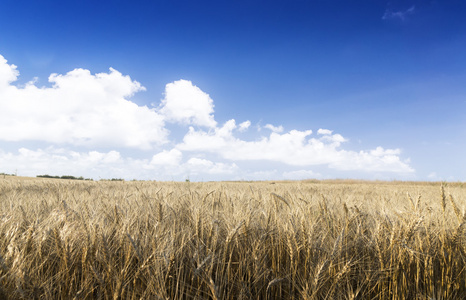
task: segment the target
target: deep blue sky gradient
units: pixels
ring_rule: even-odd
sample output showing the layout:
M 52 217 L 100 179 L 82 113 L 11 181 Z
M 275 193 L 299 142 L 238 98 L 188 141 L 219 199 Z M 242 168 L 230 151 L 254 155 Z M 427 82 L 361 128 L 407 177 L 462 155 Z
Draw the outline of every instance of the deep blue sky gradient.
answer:
M 75 68 L 89 69 L 93 73 L 106 72 L 110 66 L 140 82 L 148 89 L 131 99 L 140 105 L 158 104 L 166 84 L 180 78 L 190 80 L 214 99 L 216 120 L 222 123 L 234 117 L 238 123 L 249 119 L 254 125 L 259 122 L 283 125 L 285 130 L 329 128 L 348 138 L 347 148 L 355 150 L 379 147 L 403 149 L 402 156 L 410 158 L 418 179 L 426 179 L 432 171 L 439 175 L 435 179 L 466 180 L 466 128 L 466 1 L 393 1 L 371 0 L 343 1 L 303 0 L 261 1 L 257 0 L 215 1 L 164 0 L 160 1 L 38 1 L 4 0 L 0 4 L 0 54 L 17 66 L 21 74 L 18 83 L 24 83 L 35 77 L 39 78 L 38 85 L 48 85 L 47 78 L 51 73 L 63 74 Z M 397 12 L 406 12 L 404 17 L 393 16 Z

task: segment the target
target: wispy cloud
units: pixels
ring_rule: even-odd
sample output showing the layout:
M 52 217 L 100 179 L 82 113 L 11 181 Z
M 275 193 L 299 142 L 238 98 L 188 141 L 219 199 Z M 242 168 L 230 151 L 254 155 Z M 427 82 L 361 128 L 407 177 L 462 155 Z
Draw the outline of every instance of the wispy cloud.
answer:
M 415 10 L 415 6 L 414 5 L 409 8 L 405 10 L 398 11 L 394 11 L 387 9 L 384 14 L 382 18 L 384 20 L 395 19 L 399 19 L 403 21 L 406 20 L 407 16 L 414 14 Z
M 317 133 L 320 135 L 331 135 L 333 131 L 332 130 L 324 129 L 318 129 Z
M 239 124 L 239 131 L 241 132 L 245 131 L 250 127 L 251 123 L 249 120 L 244 122 L 243 122 Z
M 267 124 L 263 127 L 270 130 L 273 132 L 279 133 L 283 132 L 284 129 L 282 125 L 278 126 L 275 126 L 271 124 Z

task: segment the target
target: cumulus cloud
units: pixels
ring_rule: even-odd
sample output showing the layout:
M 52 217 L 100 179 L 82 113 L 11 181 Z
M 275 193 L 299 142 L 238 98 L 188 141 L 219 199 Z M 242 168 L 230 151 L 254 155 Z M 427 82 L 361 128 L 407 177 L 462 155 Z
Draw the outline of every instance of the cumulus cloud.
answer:
M 190 176 L 198 176 L 206 180 L 237 179 L 297 179 L 321 177 L 320 173 L 309 171 L 310 166 L 325 166 L 333 170 L 377 172 L 391 172 L 399 174 L 413 173 L 409 160 L 402 160 L 400 149 L 385 149 L 381 147 L 357 152 L 345 150 L 343 146 L 348 139 L 328 129 L 319 128 L 314 136 L 312 130 L 291 130 L 285 133 L 283 126 L 268 124 L 262 127 L 270 130 L 250 140 L 238 138 L 236 134 L 246 131 L 252 125 L 250 120 L 238 124 L 232 119 L 219 126 L 215 120 L 213 99 L 190 81 L 180 80 L 167 84 L 164 98 L 156 108 L 141 107 L 129 100 L 135 93 L 145 90 L 142 85 L 112 68 L 106 73 L 93 74 L 88 70 L 76 69 L 64 74 L 52 74 L 49 78 L 52 87 L 38 87 L 35 80 L 20 87 L 13 84 L 19 76 L 16 66 L 8 63 L 0 54 L 0 142 L 41 141 L 50 147 L 35 150 L 20 148 L 16 153 L 0 151 L 0 167 L 10 173 L 17 169 L 22 175 L 52 174 L 107 178 L 181 180 Z M 181 142 L 172 140 L 166 125 L 170 122 L 190 127 Z M 151 151 L 146 158 L 138 159 L 122 156 L 119 150 L 126 147 L 148 150 L 157 149 L 155 153 Z M 302 169 L 297 171 L 277 170 L 277 164 L 289 169 Z M 89 150 L 80 152 L 70 149 L 76 146 Z M 108 151 L 95 151 L 99 147 L 118 150 Z M 273 164 L 275 169 L 267 169 L 268 164 Z M 242 169 L 245 161 L 250 169 Z
M 195 157 L 188 160 L 185 166 L 189 169 L 190 173 L 196 174 L 200 173 L 215 174 L 232 174 L 239 169 L 236 164 L 216 163 L 209 160 Z
M 231 175 L 239 171 L 238 165 L 231 163 L 214 162 L 204 158 L 192 157 L 183 163 L 181 152 L 175 149 L 168 151 L 163 151 L 153 156 L 152 160 L 144 159 L 136 159 L 129 157 L 123 157 L 119 152 L 114 150 L 106 152 L 93 151 L 83 152 L 77 152 L 69 149 L 49 147 L 45 149 L 34 149 L 20 148 L 17 153 L 7 152 L 0 150 L 0 165 L 5 173 L 13 173 L 17 171 L 20 176 L 34 176 L 43 174 L 56 175 L 65 175 L 82 176 L 95 179 L 121 178 L 128 179 L 182 180 L 191 176 L 208 179 L 216 179 L 208 176 Z
M 48 78 L 53 87 L 37 87 L 34 82 L 30 82 L 21 88 L 10 84 L 17 79 L 18 73 L 14 65 L 9 65 L 4 58 L 0 55 L 0 140 L 12 141 L 31 140 L 36 140 L 59 144 L 67 144 L 91 147 L 108 146 L 132 147 L 146 149 L 152 148 L 154 144 L 159 145 L 166 142 L 168 133 L 164 126 L 164 117 L 145 106 L 139 106 L 127 99 L 137 92 L 145 90 L 139 82 L 135 81 L 112 68 L 106 73 L 91 74 L 89 70 L 76 69 L 63 75 L 53 74 Z
M 318 129 L 317 134 L 322 135 L 331 135 L 333 131 L 332 130 L 324 129 Z
M 8 64 L 6 59 L 1 55 L 0 56 L 0 88 L 3 88 L 8 85 L 12 82 L 16 81 L 18 76 L 19 76 L 19 73 L 16 66 L 12 64 L 10 65 Z
M 278 133 L 279 133 L 283 132 L 284 128 L 281 125 L 277 127 L 272 125 L 273 124 L 267 124 L 263 127 L 270 130 L 273 132 Z
M 248 121 L 243 122 L 239 124 L 239 131 L 242 132 L 246 131 L 249 127 L 250 127 L 251 123 L 248 119 Z
M 49 148 L 33 150 L 25 148 L 20 148 L 17 153 L 6 152 L 0 151 L 0 165 L 7 170 L 17 170 L 20 175 L 33 176 L 42 174 L 57 175 L 74 175 L 94 177 L 104 176 L 113 177 L 123 174 L 128 171 L 128 161 L 122 158 L 119 152 L 115 151 L 103 152 L 94 151 L 82 152 L 78 152 L 61 148 L 47 147 Z
M 407 173 L 415 171 L 405 162 L 400 160 L 400 149 L 384 149 L 380 147 L 373 150 L 356 152 L 340 149 L 341 144 L 347 140 L 338 134 L 326 135 L 319 138 L 308 137 L 312 134 L 311 130 L 302 131 L 294 130 L 281 134 L 273 132 L 268 136 L 256 141 L 245 141 L 234 137 L 233 130 L 236 126 L 234 120 L 230 120 L 221 127 L 208 132 L 191 127 L 181 143 L 176 147 L 182 151 L 207 152 L 214 153 L 222 158 L 234 161 L 263 160 L 278 162 L 293 166 L 327 165 L 331 168 L 342 170 L 380 171 Z
M 414 5 L 409 8 L 403 11 L 392 11 L 387 9 L 384 14 L 382 18 L 383 20 L 394 19 L 399 19 L 403 21 L 407 18 L 408 15 L 414 14 L 415 8 L 415 6 Z
M 351 171 L 354 170 L 358 170 L 372 172 L 384 172 L 411 173 L 415 171 L 409 165 L 410 161 L 408 160 L 402 161 L 400 158 L 401 150 L 397 149 L 385 149 L 381 147 L 372 150 L 359 152 L 340 150 L 341 157 L 329 163 L 329 167 L 341 170 Z
M 166 85 L 165 93 L 165 97 L 162 101 L 160 112 L 165 116 L 168 121 L 189 125 L 196 125 L 214 128 L 217 124 L 213 116 L 214 108 L 213 101 L 208 94 L 204 92 L 198 87 L 193 85 L 191 81 L 183 80 L 179 80 Z
M 151 161 L 152 166 L 153 165 L 162 165 L 175 166 L 179 165 L 182 159 L 182 152 L 176 149 L 169 150 L 171 151 L 164 150 L 161 152 L 154 155 Z

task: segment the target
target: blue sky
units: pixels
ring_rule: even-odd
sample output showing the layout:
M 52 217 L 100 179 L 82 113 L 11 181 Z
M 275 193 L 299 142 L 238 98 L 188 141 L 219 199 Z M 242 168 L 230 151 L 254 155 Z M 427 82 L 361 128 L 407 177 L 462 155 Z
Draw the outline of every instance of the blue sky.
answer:
M 322 0 L 244 1 L 17 1 L 7 0 L 0 3 L 0 172 L 31 176 L 44 174 L 110 178 L 172 180 L 254 180 L 347 178 L 417 180 L 466 180 L 466 112 L 466 3 L 462 1 L 387 1 L 377 0 L 343 1 Z

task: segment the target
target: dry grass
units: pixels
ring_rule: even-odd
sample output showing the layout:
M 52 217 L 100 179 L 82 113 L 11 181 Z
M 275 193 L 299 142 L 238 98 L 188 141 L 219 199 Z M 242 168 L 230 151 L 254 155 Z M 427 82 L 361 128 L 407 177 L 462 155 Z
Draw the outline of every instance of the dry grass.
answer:
M 199 183 L 119 182 L 87 182 L 56 180 L 22 180 L 12 177 L 0 178 L 0 298 L 13 299 L 460 299 L 466 298 L 466 217 L 464 209 L 466 192 L 462 184 L 450 184 L 342 181 L 323 182 Z

